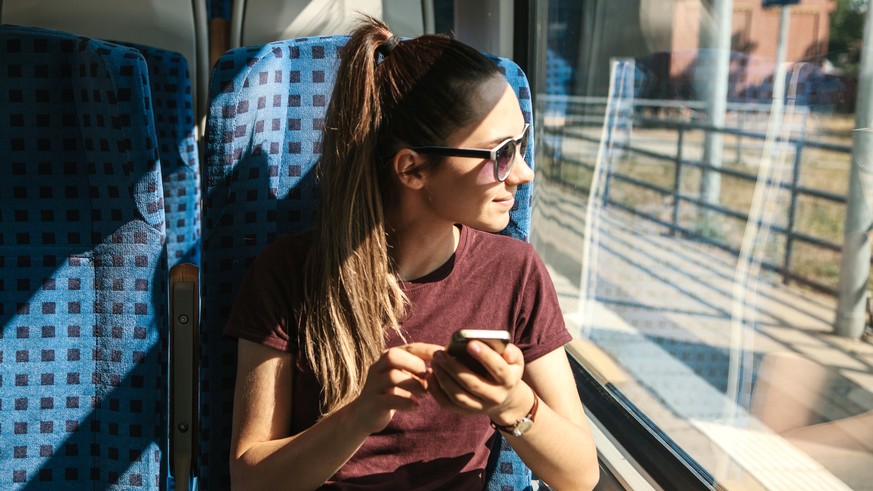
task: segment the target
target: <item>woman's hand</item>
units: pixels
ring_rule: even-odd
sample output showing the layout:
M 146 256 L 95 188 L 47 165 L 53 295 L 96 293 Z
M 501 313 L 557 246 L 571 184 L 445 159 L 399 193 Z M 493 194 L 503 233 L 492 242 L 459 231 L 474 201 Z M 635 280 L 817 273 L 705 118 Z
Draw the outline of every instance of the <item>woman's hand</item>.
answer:
M 415 411 L 419 405 L 418 400 L 427 392 L 429 365 L 435 352 L 444 349 L 440 346 L 422 343 L 413 343 L 388 349 L 369 369 L 364 387 L 358 397 L 349 405 L 354 407 L 352 413 L 363 419 L 360 423 L 370 434 L 379 432 L 387 426 L 397 411 Z
M 428 389 L 440 406 L 448 410 L 462 414 L 486 414 L 495 422 L 513 422 L 525 414 L 532 403 L 530 389 L 519 391 L 519 386 L 526 386 L 521 380 L 524 369 L 524 358 L 519 348 L 513 344 L 507 345 L 503 354 L 499 354 L 484 343 L 475 340 L 467 343 L 467 352 L 484 366 L 491 378 L 480 377 L 459 361 L 444 351 L 440 351 L 434 354 L 432 364 L 432 372 Z

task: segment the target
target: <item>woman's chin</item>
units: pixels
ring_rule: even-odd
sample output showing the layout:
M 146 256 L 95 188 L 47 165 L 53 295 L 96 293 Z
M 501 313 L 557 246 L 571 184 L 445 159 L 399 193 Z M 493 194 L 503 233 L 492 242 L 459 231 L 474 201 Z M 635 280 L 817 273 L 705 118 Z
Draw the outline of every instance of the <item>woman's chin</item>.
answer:
M 469 224 L 470 227 L 487 232 L 494 233 L 499 232 L 503 230 L 508 226 L 509 222 L 509 215 L 507 214 L 499 219 L 485 221 L 481 221 L 475 224 Z

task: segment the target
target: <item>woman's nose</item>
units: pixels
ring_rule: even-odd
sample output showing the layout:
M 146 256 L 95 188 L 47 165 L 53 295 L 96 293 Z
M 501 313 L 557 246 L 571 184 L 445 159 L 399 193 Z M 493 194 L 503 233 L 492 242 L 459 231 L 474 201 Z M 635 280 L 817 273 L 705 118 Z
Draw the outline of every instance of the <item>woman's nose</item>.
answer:
M 522 154 L 519 154 L 515 157 L 518 159 L 515 163 L 506 181 L 508 183 L 516 186 L 531 182 L 534 178 L 534 172 L 528 165 Z

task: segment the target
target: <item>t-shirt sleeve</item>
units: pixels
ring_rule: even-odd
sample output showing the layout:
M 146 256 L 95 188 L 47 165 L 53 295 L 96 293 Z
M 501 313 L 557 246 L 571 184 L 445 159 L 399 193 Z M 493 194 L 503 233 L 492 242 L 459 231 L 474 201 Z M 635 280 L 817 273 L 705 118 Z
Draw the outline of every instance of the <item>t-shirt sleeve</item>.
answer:
M 554 285 L 544 263 L 530 246 L 528 261 L 526 261 L 525 273 L 521 278 L 521 282 L 518 286 L 519 302 L 515 338 L 514 342 L 522 350 L 526 362 L 528 363 L 570 342 L 572 338 L 566 327 Z
M 244 339 L 280 350 L 290 352 L 295 348 L 296 336 L 289 336 L 289 327 L 296 326 L 294 307 L 299 300 L 300 282 L 305 254 L 299 244 L 300 237 L 291 236 L 278 240 L 266 248 L 255 260 L 247 272 L 239 289 L 227 323 L 224 330 L 224 335 Z

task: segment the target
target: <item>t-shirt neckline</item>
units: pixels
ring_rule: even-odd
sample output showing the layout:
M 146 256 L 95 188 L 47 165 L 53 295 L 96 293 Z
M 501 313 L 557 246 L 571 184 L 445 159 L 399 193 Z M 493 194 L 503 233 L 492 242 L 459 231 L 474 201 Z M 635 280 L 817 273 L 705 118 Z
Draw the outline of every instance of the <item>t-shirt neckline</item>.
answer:
M 401 286 L 404 291 L 408 291 L 426 286 L 426 285 L 440 282 L 448 278 L 451 274 L 459 260 L 464 257 L 469 235 L 468 227 L 458 224 L 460 231 L 458 246 L 453 254 L 440 266 L 431 272 L 421 277 L 414 279 L 401 281 Z

